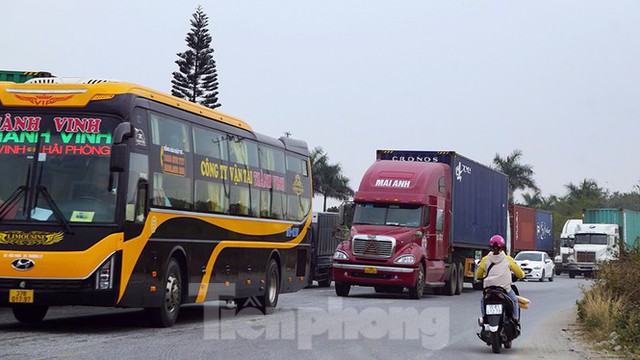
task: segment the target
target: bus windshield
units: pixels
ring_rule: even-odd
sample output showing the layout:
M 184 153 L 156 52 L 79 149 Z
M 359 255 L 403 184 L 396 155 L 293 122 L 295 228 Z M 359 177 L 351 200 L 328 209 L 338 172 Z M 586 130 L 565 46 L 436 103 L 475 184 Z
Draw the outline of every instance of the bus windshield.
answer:
M 0 123 L 0 173 L 5 174 L 0 185 L 0 221 L 24 221 L 74 223 L 112 223 L 115 219 L 116 192 L 108 190 L 110 150 L 113 130 L 118 123 L 117 119 L 91 114 L 63 114 L 57 115 L 41 114 L 36 111 L 27 113 L 7 113 Z
M 419 227 L 422 213 L 422 208 L 418 205 L 392 204 L 364 203 L 358 203 L 356 206 L 353 224 L 374 225 L 396 226 L 407 227 Z

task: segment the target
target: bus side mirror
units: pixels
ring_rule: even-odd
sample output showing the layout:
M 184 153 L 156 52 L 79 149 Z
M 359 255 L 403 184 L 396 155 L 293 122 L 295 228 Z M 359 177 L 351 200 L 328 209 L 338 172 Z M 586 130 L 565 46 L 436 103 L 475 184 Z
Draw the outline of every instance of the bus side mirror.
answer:
M 119 144 L 123 143 L 127 139 L 133 136 L 134 132 L 134 128 L 132 124 L 128 122 L 121 123 L 115 128 L 113 136 L 113 144 Z
M 121 123 L 115 128 L 113 136 L 113 144 L 111 148 L 110 171 L 115 172 L 125 172 L 127 148 L 125 141 L 133 136 L 134 132 L 134 128 L 132 124 L 128 122 Z
M 110 172 L 116 172 L 120 173 L 125 171 L 126 160 L 127 148 L 127 144 L 123 143 L 112 145 L 111 151 L 110 166 Z

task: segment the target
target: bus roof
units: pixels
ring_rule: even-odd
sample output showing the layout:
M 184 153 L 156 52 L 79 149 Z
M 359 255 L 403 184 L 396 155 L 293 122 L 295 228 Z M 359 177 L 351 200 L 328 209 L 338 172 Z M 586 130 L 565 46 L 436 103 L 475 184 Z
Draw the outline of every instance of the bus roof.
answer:
M 142 86 L 136 84 L 112 80 L 98 79 L 58 78 L 52 77 L 50 78 L 34 78 L 25 83 L 5 82 L 0 81 L 0 105 L 6 106 L 35 107 L 84 107 L 91 101 L 107 100 L 121 94 L 132 94 L 190 112 L 240 128 L 251 131 L 253 130 L 247 123 L 239 119 L 177 97 Z

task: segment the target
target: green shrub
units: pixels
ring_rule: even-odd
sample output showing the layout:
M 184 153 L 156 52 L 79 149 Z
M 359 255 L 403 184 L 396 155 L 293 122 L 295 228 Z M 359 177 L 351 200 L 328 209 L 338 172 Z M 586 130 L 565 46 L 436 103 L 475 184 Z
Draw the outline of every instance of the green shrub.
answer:
M 583 290 L 583 299 L 578 302 L 578 315 L 583 328 L 597 341 L 606 340 L 611 332 L 617 332 L 619 336 L 617 342 L 624 346 L 626 350 L 632 353 L 640 354 L 640 283 L 638 276 L 640 269 L 640 247 L 635 247 L 620 256 L 619 260 L 599 264 L 598 270 L 592 286 Z

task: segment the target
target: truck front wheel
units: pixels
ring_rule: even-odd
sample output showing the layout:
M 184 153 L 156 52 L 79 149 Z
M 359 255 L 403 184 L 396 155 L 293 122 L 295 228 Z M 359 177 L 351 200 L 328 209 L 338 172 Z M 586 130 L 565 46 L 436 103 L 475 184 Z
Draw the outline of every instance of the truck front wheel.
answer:
M 425 280 L 425 275 L 423 263 L 419 265 L 418 274 L 416 280 L 415 286 L 409 288 L 409 295 L 411 299 L 419 299 L 423 296 L 424 292 Z
M 575 271 L 569 271 L 569 277 L 573 279 L 574 277 L 575 279 L 576 273 Z
M 338 282 L 335 282 L 335 290 L 337 295 L 343 297 L 349 296 L 348 295 L 350 291 L 351 284 Z

